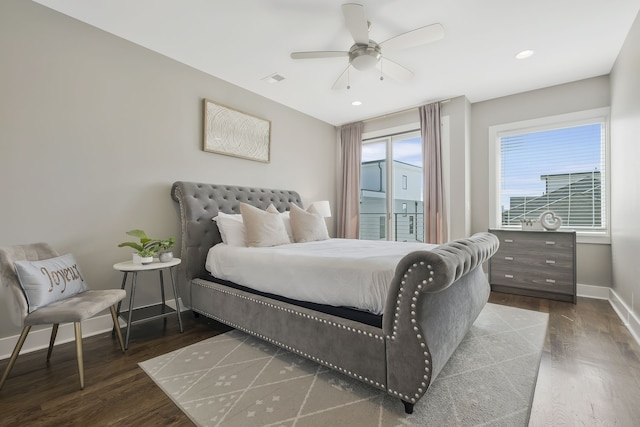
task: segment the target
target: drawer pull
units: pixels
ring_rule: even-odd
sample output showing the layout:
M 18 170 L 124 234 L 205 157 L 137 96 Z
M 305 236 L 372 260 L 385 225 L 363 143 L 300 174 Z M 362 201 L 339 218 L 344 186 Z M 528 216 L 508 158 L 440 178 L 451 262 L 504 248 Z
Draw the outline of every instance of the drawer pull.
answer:
M 545 244 L 550 245 L 555 245 L 555 241 L 545 241 Z
M 511 256 L 505 256 L 504 258 L 505 260 L 512 261 L 514 258 Z
M 505 278 L 513 279 L 514 276 L 510 274 L 505 274 Z
M 546 282 L 549 283 L 554 284 L 556 281 L 553 279 L 546 279 Z
M 554 264 L 557 262 L 554 260 L 546 260 L 546 263 L 549 264 Z
M 505 241 L 504 239 L 505 243 L 513 243 L 513 239 L 505 239 Z

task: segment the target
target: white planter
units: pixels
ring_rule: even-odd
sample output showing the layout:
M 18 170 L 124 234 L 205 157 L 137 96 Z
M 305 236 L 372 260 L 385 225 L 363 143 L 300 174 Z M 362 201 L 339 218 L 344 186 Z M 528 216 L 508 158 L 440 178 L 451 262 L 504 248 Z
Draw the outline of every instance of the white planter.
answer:
M 153 262 L 153 257 L 141 257 L 139 254 L 135 253 L 133 255 L 132 262 L 135 264 L 143 265 L 144 264 L 149 264 Z
M 143 265 L 152 263 L 154 260 L 155 259 L 151 256 L 147 257 L 141 257 L 141 262 Z

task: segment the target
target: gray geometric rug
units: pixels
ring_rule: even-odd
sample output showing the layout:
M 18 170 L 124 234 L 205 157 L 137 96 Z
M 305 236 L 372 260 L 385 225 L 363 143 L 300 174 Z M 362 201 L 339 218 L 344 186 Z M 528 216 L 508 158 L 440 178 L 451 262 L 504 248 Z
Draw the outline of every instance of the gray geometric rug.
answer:
M 381 391 L 246 334 L 235 330 L 140 363 L 141 367 L 196 425 L 203 426 L 414 426 L 527 426 L 548 320 L 548 314 L 488 303 L 470 331 L 424 396 L 416 403 L 413 414 L 406 415 L 401 401 Z

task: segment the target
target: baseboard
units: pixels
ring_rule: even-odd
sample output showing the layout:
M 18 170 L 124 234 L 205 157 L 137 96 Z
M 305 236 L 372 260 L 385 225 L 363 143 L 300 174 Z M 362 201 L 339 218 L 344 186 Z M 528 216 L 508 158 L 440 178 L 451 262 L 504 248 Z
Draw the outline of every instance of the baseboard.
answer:
M 611 305 L 638 344 L 640 345 L 640 319 L 627 305 L 612 288 L 611 288 L 609 301 Z
M 595 299 L 599 299 L 610 300 L 610 288 L 609 287 L 589 285 L 577 284 L 577 296 Z
M 107 312 L 106 314 L 88 319 L 82 322 L 82 334 L 83 338 L 92 336 L 111 331 L 113 326 L 111 314 Z M 36 330 L 31 330 L 26 339 L 20 354 L 24 354 L 43 349 L 48 347 L 51 334 L 51 326 Z M 7 359 L 10 357 L 18 340 L 19 335 L 0 338 L 0 360 Z M 73 324 L 60 324 L 56 339 L 56 345 L 65 343 L 75 341 L 75 334 Z M 175 309 L 175 299 L 165 301 L 167 305 Z M 119 319 L 120 326 L 124 327 L 126 324 L 123 319 Z M 181 313 L 186 310 L 181 303 Z

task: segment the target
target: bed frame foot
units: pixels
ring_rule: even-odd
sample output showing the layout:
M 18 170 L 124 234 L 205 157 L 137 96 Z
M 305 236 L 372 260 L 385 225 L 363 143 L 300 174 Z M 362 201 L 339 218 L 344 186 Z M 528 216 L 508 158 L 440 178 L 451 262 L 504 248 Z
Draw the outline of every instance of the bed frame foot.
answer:
M 197 311 L 193 311 L 193 315 L 195 319 L 196 317 L 196 319 L 200 317 L 200 313 L 196 312 Z
M 407 414 L 411 414 L 413 413 L 414 405 L 413 403 L 410 403 L 406 401 L 402 400 L 403 405 L 404 403 L 405 413 Z

